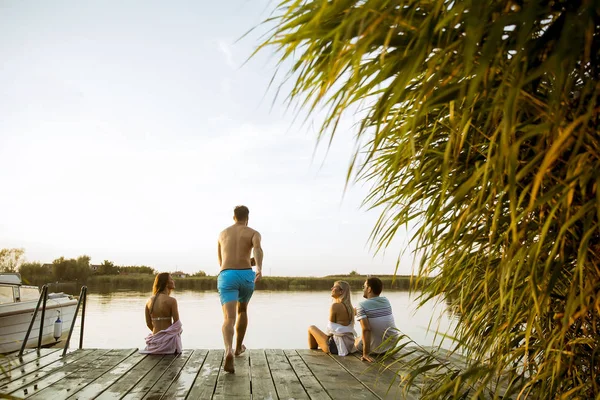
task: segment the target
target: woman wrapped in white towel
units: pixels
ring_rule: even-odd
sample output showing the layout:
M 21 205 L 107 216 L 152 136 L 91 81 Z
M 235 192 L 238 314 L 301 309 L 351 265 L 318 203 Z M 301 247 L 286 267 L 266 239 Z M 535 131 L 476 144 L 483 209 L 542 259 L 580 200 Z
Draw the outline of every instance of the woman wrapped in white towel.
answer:
M 330 315 L 325 333 L 313 325 L 308 328 L 308 343 L 310 349 L 314 349 L 321 348 L 324 352 L 344 356 L 356 351 L 354 344 L 356 333 L 354 329 L 354 309 L 351 303 L 351 292 L 349 284 L 345 281 L 336 281 L 331 289 L 331 295 L 333 302 L 330 308 Z

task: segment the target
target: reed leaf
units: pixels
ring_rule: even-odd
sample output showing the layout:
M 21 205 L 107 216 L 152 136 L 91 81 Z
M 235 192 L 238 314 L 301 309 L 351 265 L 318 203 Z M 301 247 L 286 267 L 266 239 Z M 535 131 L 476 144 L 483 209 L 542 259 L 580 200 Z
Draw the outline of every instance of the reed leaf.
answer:
M 468 362 L 462 369 L 447 368 L 434 357 L 395 354 L 412 368 L 401 384 L 417 386 L 424 399 L 455 398 L 598 398 L 600 391 L 600 358 L 598 352 L 600 321 L 600 137 L 598 133 L 600 81 L 600 2 L 596 0 L 395 0 L 322 0 L 282 1 L 266 23 L 273 28 L 257 51 L 275 50 L 280 56 L 280 68 L 291 65 L 285 76 L 294 83 L 287 99 L 310 115 L 326 111 L 317 137 L 329 143 L 340 128 L 339 121 L 360 109 L 362 118 L 354 132 L 358 147 L 349 167 L 347 179 L 371 185 L 364 205 L 382 213 L 370 235 L 375 252 L 391 246 L 399 228 L 409 223 L 418 223 L 411 240 L 422 258 L 415 270 L 421 291 L 420 304 L 443 296 L 458 318 L 453 352 L 467 356 Z

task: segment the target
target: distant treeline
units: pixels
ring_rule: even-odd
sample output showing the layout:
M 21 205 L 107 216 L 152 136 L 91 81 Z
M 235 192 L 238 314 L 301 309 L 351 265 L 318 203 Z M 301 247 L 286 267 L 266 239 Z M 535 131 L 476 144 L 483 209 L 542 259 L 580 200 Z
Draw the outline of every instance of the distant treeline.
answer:
M 256 285 L 256 290 L 330 290 L 335 280 L 344 280 L 349 283 L 353 291 L 362 291 L 362 287 L 367 277 L 358 275 L 346 276 L 308 277 L 275 277 L 267 276 L 262 278 Z M 90 276 L 88 280 L 88 286 L 91 291 L 102 292 L 108 292 L 118 290 L 128 290 L 150 291 L 154 280 L 154 276 L 146 275 L 119 275 L 117 276 Z M 217 276 L 205 276 L 203 277 L 191 277 L 176 279 L 176 290 L 217 291 Z M 398 276 L 394 277 L 389 276 L 379 276 L 384 285 L 384 290 L 409 290 L 411 286 L 411 276 Z M 416 288 L 413 281 L 413 288 Z
M 23 263 L 19 268 L 19 272 L 24 283 L 37 285 L 49 282 L 59 282 L 72 281 L 85 282 L 91 273 L 89 256 L 81 256 L 77 258 L 65 259 L 64 257 L 54 260 L 52 264 L 42 264 L 38 262 L 31 262 Z
M 83 284 L 87 283 L 91 277 L 99 275 L 116 275 L 120 276 L 137 275 L 143 275 L 153 278 L 156 273 L 155 269 L 147 266 L 115 266 L 112 262 L 105 260 L 103 264 L 97 265 L 90 264 L 90 257 L 85 255 L 77 258 L 65 259 L 64 257 L 54 260 L 52 264 L 42 264 L 38 262 L 29 262 L 23 263 L 19 266 L 18 271 L 21 275 L 23 282 L 27 284 L 40 285 L 51 282 L 77 282 Z
M 98 265 L 91 265 L 89 256 L 85 255 L 75 258 L 68 259 L 61 257 L 55 260 L 50 264 L 44 264 L 37 262 L 21 262 L 24 249 L 1 249 L 0 254 L 0 271 L 13 272 L 19 272 L 25 284 L 36 285 L 51 284 L 50 290 L 73 293 L 78 292 L 81 285 L 87 285 L 92 291 L 101 292 L 109 292 L 117 290 L 128 290 L 151 291 L 156 271 L 153 267 L 143 266 L 118 266 L 107 260 Z M 256 286 L 256 290 L 329 290 L 335 280 L 344 280 L 349 283 L 353 291 L 362 291 L 362 286 L 367 277 L 351 270 L 350 274 L 321 277 L 279 277 L 265 276 Z M 217 276 L 207 276 L 205 272 L 201 270 L 192 275 L 184 278 L 175 277 L 177 290 L 196 290 L 217 291 Z M 379 275 L 384 285 L 384 290 L 408 290 L 416 287 L 410 276 Z

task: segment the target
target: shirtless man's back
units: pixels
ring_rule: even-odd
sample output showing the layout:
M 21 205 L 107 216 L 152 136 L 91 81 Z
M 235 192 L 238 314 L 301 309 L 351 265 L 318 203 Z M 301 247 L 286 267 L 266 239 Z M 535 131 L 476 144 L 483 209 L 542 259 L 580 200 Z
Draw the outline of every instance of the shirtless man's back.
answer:
M 219 236 L 218 245 L 218 253 L 221 270 L 234 269 L 251 269 L 251 252 L 255 244 L 260 244 L 260 234 L 256 231 L 248 226 L 236 223 L 222 231 Z
M 262 270 L 263 252 L 261 246 L 261 235 L 253 229 L 248 227 L 249 211 L 246 206 L 237 206 L 234 210 L 234 218 L 235 224 L 227 228 L 220 233 L 218 240 L 218 258 L 221 269 L 218 278 L 217 284 L 224 315 L 224 323 L 222 329 L 225 347 L 225 357 L 224 370 L 228 372 L 234 372 L 234 355 L 241 355 L 245 349 L 243 342 L 247 325 L 247 307 L 254 290 L 254 284 L 262 277 Z M 251 254 L 253 250 L 257 268 L 256 274 L 252 269 L 251 262 Z M 234 326 L 236 331 L 236 342 L 235 353 L 232 344 L 233 340 Z M 236 315 L 238 320 L 236 326 Z

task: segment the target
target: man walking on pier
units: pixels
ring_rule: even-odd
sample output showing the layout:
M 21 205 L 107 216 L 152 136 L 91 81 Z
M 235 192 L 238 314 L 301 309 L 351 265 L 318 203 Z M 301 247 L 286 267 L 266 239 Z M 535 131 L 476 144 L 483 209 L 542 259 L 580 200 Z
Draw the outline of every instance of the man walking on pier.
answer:
M 263 252 L 261 246 L 261 235 L 256 231 L 248 227 L 249 209 L 242 205 L 234 208 L 234 224 L 221 232 L 218 239 L 218 257 L 220 268 L 217 284 L 224 316 L 222 331 L 225 348 L 225 356 L 224 371 L 234 373 L 234 357 L 243 353 L 245 349 L 243 342 L 248 322 L 247 313 L 247 307 L 254 290 L 255 283 L 261 279 L 262 273 Z M 251 262 L 251 254 L 254 250 L 254 258 L 256 265 L 256 273 L 253 272 Z M 236 346 L 234 351 L 233 346 L 234 325 L 236 334 Z

